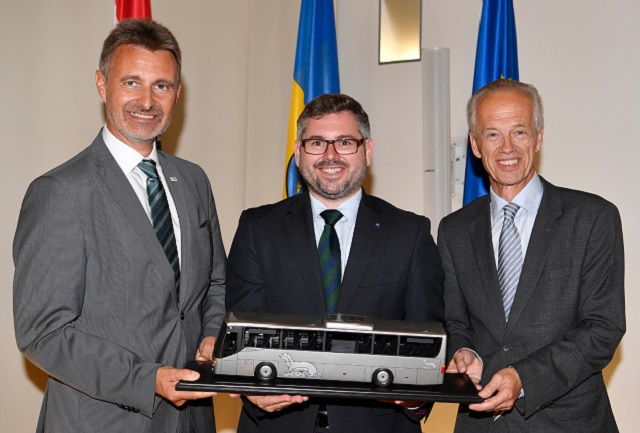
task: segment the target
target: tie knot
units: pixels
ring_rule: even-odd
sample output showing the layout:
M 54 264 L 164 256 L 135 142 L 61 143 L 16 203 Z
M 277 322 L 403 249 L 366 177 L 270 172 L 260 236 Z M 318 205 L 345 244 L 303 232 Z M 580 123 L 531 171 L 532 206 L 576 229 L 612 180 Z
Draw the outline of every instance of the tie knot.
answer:
M 341 219 L 343 215 L 340 211 L 334 209 L 332 210 L 326 210 L 320 213 L 321 216 L 324 220 L 327 225 L 333 226 Z
M 504 216 L 505 218 L 510 220 L 514 220 L 515 217 L 520 207 L 520 206 L 514 203 L 508 203 L 508 204 L 504 206 L 503 211 L 504 209 Z
M 158 179 L 158 174 L 155 161 L 148 159 L 144 159 L 138 164 L 138 168 L 149 177 L 154 179 Z

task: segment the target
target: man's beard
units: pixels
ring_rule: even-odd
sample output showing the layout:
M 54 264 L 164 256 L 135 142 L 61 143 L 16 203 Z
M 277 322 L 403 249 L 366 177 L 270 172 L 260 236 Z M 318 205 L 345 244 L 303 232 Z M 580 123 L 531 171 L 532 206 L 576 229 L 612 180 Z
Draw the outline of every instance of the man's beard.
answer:
M 323 198 L 330 200 L 339 200 L 351 196 L 360 189 L 366 173 L 366 165 L 351 166 L 343 161 L 325 161 L 316 162 L 309 170 L 308 166 L 302 165 L 299 170 L 310 191 Z M 349 168 L 353 169 L 348 178 L 340 183 L 340 181 L 327 181 L 321 182 L 315 174 L 315 170 L 319 169 L 325 167 L 341 167 L 346 170 Z

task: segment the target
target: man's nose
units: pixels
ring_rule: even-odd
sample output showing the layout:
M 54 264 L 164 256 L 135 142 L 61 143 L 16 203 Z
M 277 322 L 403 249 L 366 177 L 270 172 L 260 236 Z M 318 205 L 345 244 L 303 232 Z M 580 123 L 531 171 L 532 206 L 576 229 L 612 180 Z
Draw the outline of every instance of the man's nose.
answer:
M 335 141 L 331 141 L 333 142 L 327 142 L 327 148 L 324 155 L 325 159 L 329 159 L 331 160 L 339 158 L 340 155 L 336 152 L 335 147 Z
M 148 87 L 149 88 L 144 88 L 142 89 L 138 99 L 139 104 L 146 110 L 148 110 L 152 108 L 155 103 L 155 101 L 152 88 Z

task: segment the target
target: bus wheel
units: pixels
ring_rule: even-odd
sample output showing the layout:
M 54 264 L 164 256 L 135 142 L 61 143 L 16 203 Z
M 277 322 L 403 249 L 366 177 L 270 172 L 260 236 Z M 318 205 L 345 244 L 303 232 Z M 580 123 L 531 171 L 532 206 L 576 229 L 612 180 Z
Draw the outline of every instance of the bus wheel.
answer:
M 390 386 L 393 382 L 393 375 L 391 371 L 385 368 L 379 368 L 374 371 L 372 378 L 375 385 L 381 387 L 386 387 Z
M 271 363 L 265 362 L 261 362 L 263 363 L 259 363 L 255 369 L 255 376 L 258 380 L 263 381 L 270 381 L 275 379 L 277 372 L 275 366 Z

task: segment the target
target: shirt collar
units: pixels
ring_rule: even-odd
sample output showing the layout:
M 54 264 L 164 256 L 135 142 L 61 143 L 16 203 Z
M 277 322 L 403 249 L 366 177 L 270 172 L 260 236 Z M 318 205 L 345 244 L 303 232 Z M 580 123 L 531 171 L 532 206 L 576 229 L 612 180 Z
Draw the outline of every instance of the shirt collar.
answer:
M 343 214 L 343 218 L 339 221 L 345 220 L 346 221 L 355 221 L 362 196 L 362 189 L 359 189 L 356 194 L 341 204 L 336 208 Z M 312 212 L 314 220 L 318 218 L 321 218 L 320 213 L 330 208 L 326 206 L 319 200 L 310 193 Z
M 543 193 L 543 185 L 537 173 L 536 172 L 531 180 L 516 196 L 511 202 L 517 204 L 526 211 L 534 215 L 536 215 L 540 206 Z M 490 191 L 490 197 L 491 199 L 490 206 L 492 224 L 503 217 L 502 209 L 508 202 L 496 194 L 491 186 Z
M 131 147 L 124 143 L 116 137 L 111 132 L 105 124 L 102 130 L 102 137 L 107 147 L 118 164 L 125 174 L 130 172 L 135 169 L 140 162 L 144 159 L 151 159 L 158 163 L 158 157 L 155 140 L 154 140 L 152 151 L 148 157 L 144 157 L 138 152 Z

